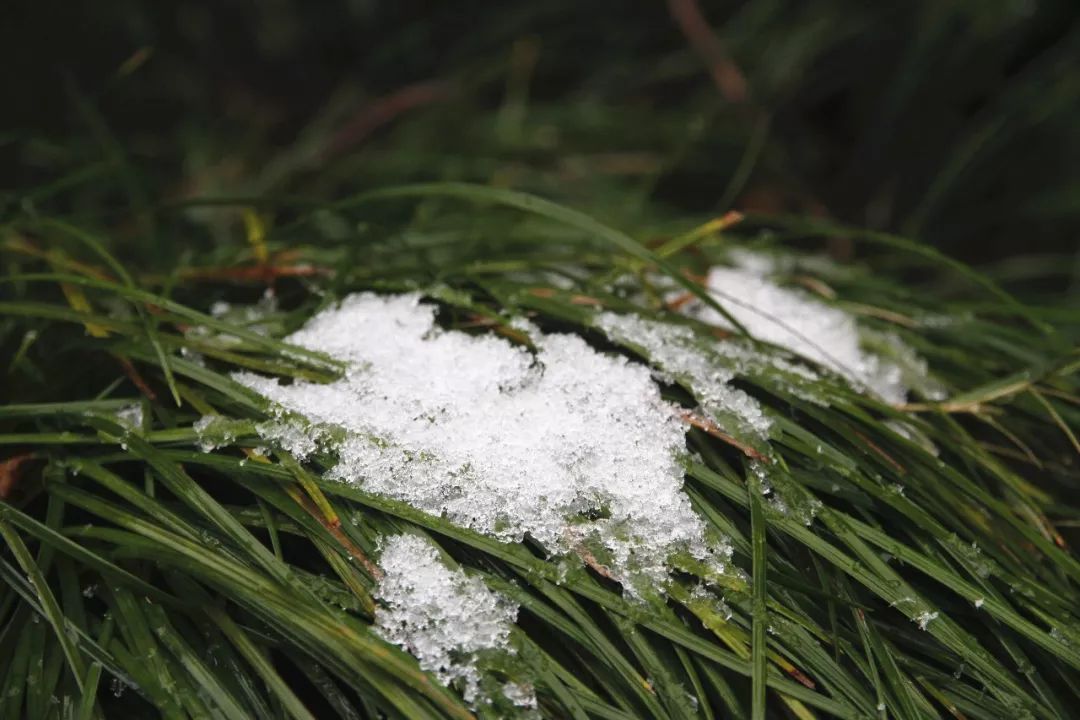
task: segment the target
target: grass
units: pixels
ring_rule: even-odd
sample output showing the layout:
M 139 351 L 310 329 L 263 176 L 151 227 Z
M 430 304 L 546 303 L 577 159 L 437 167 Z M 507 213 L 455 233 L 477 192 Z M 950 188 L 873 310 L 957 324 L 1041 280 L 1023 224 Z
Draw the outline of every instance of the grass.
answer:
M 28 398 L 0 409 L 10 488 L 0 525 L 10 552 L 2 559 L 5 714 L 48 712 L 53 701 L 89 716 L 157 711 L 166 716 L 469 716 L 460 699 L 420 671 L 409 657 L 372 635 L 375 539 L 383 532 L 416 527 L 523 607 L 514 638 L 520 662 L 506 672 L 536 685 L 543 715 L 597 717 L 724 715 L 826 717 L 1063 716 L 1076 695 L 1080 632 L 1074 616 L 1080 565 L 1055 526 L 1074 527 L 1078 512 L 1064 503 L 1075 483 L 1076 374 L 1080 361 L 1059 329 L 982 276 L 953 264 L 935 270 L 971 283 L 957 298 L 942 301 L 858 268 L 820 267 L 811 284 L 860 309 L 867 325 L 897 333 L 926 356 L 950 398 L 894 408 L 822 380 L 823 405 L 801 398 L 767 367 L 742 379 L 776 418 L 768 480 L 790 503 L 823 502 L 812 524 L 765 504 L 740 447 L 693 428 L 687 490 L 702 516 L 733 544 L 747 579 L 704 577 L 719 585 L 711 602 L 690 593 L 698 569 L 686 558 L 667 603 L 641 607 L 593 571 L 543 560 L 529 545 L 505 545 L 352 486 L 321 480 L 327 457 L 306 468 L 282 453 L 270 459 L 251 454 L 265 403 L 229 378 L 230 370 L 249 368 L 290 377 L 333 377 L 335 366 L 278 339 L 318 308 L 351 289 L 429 287 L 450 326 L 500 325 L 525 312 L 543 326 L 591 334 L 593 306 L 670 318 L 656 299 L 641 306 L 611 291 L 612 276 L 665 271 L 699 292 L 682 270 L 700 271 L 732 244 L 761 242 L 749 225 L 705 234 L 667 258 L 572 209 L 519 193 L 451 183 L 389 189 L 332 206 L 344 217 L 377 211 L 390 239 L 367 263 L 349 266 L 349 246 L 297 243 L 310 234 L 311 212 L 266 235 L 266 269 L 287 251 L 291 260 L 347 269 L 323 280 L 278 280 L 282 309 L 263 321 L 269 336 L 204 313 L 209 295 L 258 293 L 227 282 L 129 275 L 91 233 L 42 217 L 7 224 L 5 299 L 2 307 L 15 395 Z M 209 412 L 235 419 L 213 453 L 201 453 L 192 423 Z M 886 237 L 889 260 L 918 267 L 926 250 Z M 116 423 L 116 410 L 131 403 L 143 408 L 143 427 L 134 431 Z M 821 234 L 818 225 L 785 224 L 785 242 Z M 503 228 L 497 249 L 475 227 L 489 217 Z M 544 278 L 565 269 L 577 274 L 573 288 L 553 287 Z M 882 421 L 903 418 L 919 434 L 908 440 Z M 227 270 L 253 266 L 250 249 L 240 249 Z
M 334 7 L 330 23 L 288 3 L 285 20 L 254 13 L 249 26 L 278 39 L 278 55 L 223 43 L 239 85 L 222 92 L 218 68 L 196 52 L 217 37 L 219 18 L 175 24 L 165 11 L 127 8 L 108 36 L 131 53 L 92 81 L 71 60 L 62 84 L 37 65 L 19 79 L 27 103 L 11 103 L 25 125 L 0 134 L 0 152 L 15 157 L 16 176 L 0 197 L 0 717 L 442 718 L 473 715 L 455 689 L 442 687 L 409 656 L 374 635 L 379 536 L 408 530 L 428 536 L 459 565 L 521 606 L 511 641 L 517 652 L 497 673 L 535 686 L 542 716 L 583 718 L 1067 718 L 1080 695 L 1080 510 L 1074 500 L 1080 479 L 1080 313 L 1075 302 L 1075 180 L 1069 176 L 1080 96 L 1067 62 L 1078 38 L 1070 12 L 1049 2 L 1021 20 L 1009 4 L 925 3 L 898 10 L 818 6 L 819 22 L 784 4 L 754 0 L 708 17 L 750 87 L 746 102 L 727 101 L 686 40 L 661 7 L 605 14 L 554 1 L 545 9 L 489 8 L 463 36 L 440 11 L 404 24 L 383 7 L 362 31 L 371 85 L 311 59 L 363 10 Z M 946 399 L 916 392 L 904 406 L 885 405 L 828 376 L 807 390 L 770 365 L 745 369 L 737 383 L 766 407 L 775 428 L 768 444 L 701 422 L 689 428 L 685 491 L 712 531 L 730 540 L 741 575 L 718 576 L 680 556 L 667 597 L 636 603 L 592 565 L 545 557 L 535 543 L 505 544 L 323 475 L 335 458 L 256 453 L 266 402 L 229 377 L 235 370 L 330 382 L 342 365 L 283 340 L 317 311 L 353 291 L 421 291 L 439 305 L 441 325 L 521 340 L 510 321 L 525 315 L 545 330 L 579 333 L 599 348 L 649 362 L 642 348 L 605 341 L 594 321 L 598 308 L 691 326 L 704 344 L 718 341 L 710 329 L 671 312 L 654 282 L 665 276 L 722 313 L 735 298 L 707 296 L 696 280 L 734 246 L 832 256 L 795 265 L 781 279 L 855 315 L 880 353 L 893 333 L 925 358 Z M 278 308 L 255 319 L 209 312 L 216 301 L 253 306 L 271 288 Z M 194 423 L 211 414 L 216 449 L 203 453 Z M 662 388 L 670 400 L 693 407 L 693 387 L 675 382 Z M 63 114 L 33 93 L 64 86 Z M 759 492 L 766 481 L 791 509 L 782 513 Z M 117 417 L 135 406 L 142 424 L 132 429 Z

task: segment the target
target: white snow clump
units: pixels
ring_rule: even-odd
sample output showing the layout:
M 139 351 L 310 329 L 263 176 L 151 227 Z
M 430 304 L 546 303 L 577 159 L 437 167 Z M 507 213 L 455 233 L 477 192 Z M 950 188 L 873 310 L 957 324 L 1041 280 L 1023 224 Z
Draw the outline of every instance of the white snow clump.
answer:
M 432 673 L 445 685 L 458 684 L 465 700 L 474 706 L 491 702 L 481 686 L 484 672 L 477 662 L 477 654 L 487 652 L 515 654 L 508 639 L 519 608 L 503 596 L 489 590 L 481 579 L 467 576 L 461 569 L 450 569 L 440 560 L 438 551 L 431 543 L 415 535 L 401 534 L 382 539 L 380 563 L 384 573 L 375 593 L 381 604 L 376 613 L 374 629 L 385 640 L 402 648 L 417 658 L 422 669 Z M 501 688 L 504 698 L 520 708 L 536 708 L 536 698 L 531 686 L 506 682 Z
M 859 390 L 869 390 L 884 401 L 897 404 L 904 402 L 908 390 L 900 366 L 861 348 L 859 330 L 854 318 L 842 310 L 830 306 L 804 292 L 779 286 L 769 278 L 775 271 L 773 260 L 767 256 L 737 249 L 730 254 L 734 267 L 716 266 L 710 269 L 706 284 L 719 304 L 756 339 L 769 342 L 803 356 L 845 377 Z M 707 324 L 730 329 L 733 325 L 720 313 L 696 299 L 683 306 L 683 311 Z
M 676 416 L 676 409 L 662 399 L 647 367 L 595 350 L 578 336 L 530 331 L 536 355 L 499 337 L 444 330 L 435 325 L 435 306 L 421 303 L 419 293 L 389 296 L 355 294 L 316 315 L 287 341 L 349 363 L 344 377 L 327 385 L 297 380 L 288 385 L 248 372 L 233 377 L 275 403 L 281 419 L 258 427 L 262 436 L 304 456 L 319 444 L 336 453 L 337 463 L 327 475 L 507 542 L 520 541 L 527 534 L 557 555 L 575 553 L 603 564 L 631 594 L 664 587 L 668 577 L 667 560 L 681 551 L 723 573 L 731 547 L 706 536 L 705 525 L 682 490 L 685 427 Z

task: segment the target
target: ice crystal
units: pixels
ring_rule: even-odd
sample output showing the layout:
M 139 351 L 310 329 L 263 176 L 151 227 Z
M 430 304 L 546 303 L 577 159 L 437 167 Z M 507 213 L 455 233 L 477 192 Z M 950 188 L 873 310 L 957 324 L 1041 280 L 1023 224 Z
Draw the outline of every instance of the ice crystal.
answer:
M 126 690 L 128 686 L 123 680 L 113 677 L 110 684 L 110 688 L 112 693 L 115 698 L 120 698 Z
M 262 438 L 289 452 L 298 459 L 303 460 L 318 450 L 324 437 L 318 428 L 314 428 L 300 419 L 295 418 L 261 423 L 256 426 L 256 430 Z
M 824 505 L 810 491 L 781 469 L 758 461 L 749 463 L 749 468 L 756 478 L 762 495 L 767 500 L 766 508 L 777 514 L 797 520 L 809 528 Z
M 267 290 L 256 304 L 234 306 L 227 302 L 221 301 L 214 302 L 210 308 L 210 313 L 213 317 L 248 326 L 252 330 L 260 334 L 265 334 L 269 331 L 265 323 L 268 317 L 279 310 L 276 297 L 271 290 Z
M 380 561 L 384 574 L 375 593 L 381 604 L 375 616 L 375 629 L 380 636 L 415 656 L 423 669 L 434 674 L 442 683 L 459 687 L 466 701 L 473 705 L 488 704 L 493 699 L 484 695 L 484 671 L 477 659 L 484 653 L 510 655 L 514 652 L 508 640 L 517 615 L 518 607 L 503 596 L 489 590 L 481 579 L 467 576 L 461 569 L 450 569 L 440 560 L 438 551 L 430 542 L 413 535 L 396 535 L 382 540 Z M 535 694 L 529 686 L 515 683 L 502 685 L 502 695 L 514 705 L 527 708 L 536 707 Z
M 278 310 L 277 298 L 271 290 L 267 290 L 256 304 L 234 305 L 224 301 L 215 301 L 209 308 L 210 314 L 213 318 L 241 326 L 258 335 L 270 335 L 275 326 L 274 317 Z M 219 333 L 201 325 L 196 325 L 184 332 L 185 336 L 196 340 L 208 342 L 222 346 L 228 346 L 240 343 L 241 339 L 229 333 Z M 202 357 L 196 353 L 192 360 L 198 364 L 202 364 Z
M 138 432 L 142 430 L 144 419 L 143 407 L 141 403 L 135 403 L 125 406 L 117 411 L 115 417 L 118 423 L 127 429 Z
M 274 402 L 283 420 L 257 427 L 263 438 L 296 450 L 324 444 L 338 456 L 327 477 L 354 484 L 504 541 L 519 541 L 527 534 L 554 553 L 574 553 L 602 564 L 632 592 L 661 585 L 667 580 L 666 559 L 679 550 L 723 570 L 724 550 L 706 538 L 705 526 L 682 491 L 685 427 L 675 418 L 675 409 L 662 399 L 647 367 L 599 352 L 575 335 L 545 334 L 529 328 L 536 355 L 499 337 L 441 330 L 434 322 L 435 306 L 421 303 L 419 295 L 383 296 L 356 294 L 317 315 L 287 341 L 349 363 L 345 377 L 328 385 L 295 380 L 291 385 L 251 374 L 236 374 L 236 379 Z
M 201 450 L 208 453 L 220 447 L 230 444 L 235 440 L 238 427 L 243 426 L 241 422 L 217 415 L 208 415 L 201 418 L 192 425 L 198 438 L 198 445 Z

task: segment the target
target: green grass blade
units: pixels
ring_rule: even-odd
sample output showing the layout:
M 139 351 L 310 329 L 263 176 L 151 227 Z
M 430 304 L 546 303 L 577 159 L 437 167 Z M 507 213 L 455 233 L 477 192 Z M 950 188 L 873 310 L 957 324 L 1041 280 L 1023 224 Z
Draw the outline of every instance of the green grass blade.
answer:
M 65 617 L 51 589 L 37 564 L 19 535 L 6 519 L 0 517 L 0 531 L 24 573 L 28 576 L 40 601 L 45 617 L 52 627 L 64 657 L 78 687 L 82 692 L 85 669 L 82 657 L 68 635 Z

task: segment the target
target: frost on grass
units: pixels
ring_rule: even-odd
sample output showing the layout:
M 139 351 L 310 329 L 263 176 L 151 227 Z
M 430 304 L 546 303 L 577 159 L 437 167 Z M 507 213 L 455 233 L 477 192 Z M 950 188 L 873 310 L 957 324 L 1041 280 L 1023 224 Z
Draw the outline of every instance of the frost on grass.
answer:
M 868 390 L 886 402 L 903 403 L 912 381 L 925 376 L 925 365 L 894 336 L 868 335 L 869 342 L 877 346 L 887 345 L 892 359 L 863 349 L 864 339 L 853 317 L 801 291 L 781 287 L 770 279 L 776 268 L 770 257 L 745 251 L 731 252 L 732 267 L 714 266 L 707 276 L 707 286 L 721 305 L 757 339 L 785 348 L 843 376 L 859 390 Z M 684 305 L 684 312 L 708 324 L 731 329 L 731 322 L 715 309 L 695 300 Z
M 755 476 L 762 495 L 766 501 L 766 507 L 779 515 L 795 519 L 808 527 L 812 525 L 817 515 L 823 507 L 823 503 L 804 487 L 793 479 L 786 471 L 779 467 L 755 461 L 749 464 L 749 469 Z
M 264 335 L 270 332 L 269 319 L 278 309 L 277 297 L 268 289 L 256 304 L 234 306 L 227 302 L 221 301 L 214 302 L 210 308 L 210 313 L 212 317 L 245 326 L 254 332 Z
M 639 349 L 662 374 L 663 379 L 676 381 L 687 385 L 701 405 L 702 409 L 733 435 L 766 437 L 771 423 L 756 400 L 730 384 L 739 372 L 738 364 L 724 361 L 714 349 L 706 347 L 689 327 L 645 319 L 637 316 L 603 312 L 595 317 L 596 326 L 614 342 L 631 345 Z
M 240 326 L 259 335 L 269 336 L 277 325 L 274 317 L 278 310 L 277 298 L 269 289 L 255 305 L 233 305 L 224 301 L 215 301 L 210 308 L 210 314 L 213 318 Z M 234 335 L 214 331 L 202 325 L 195 325 L 184 332 L 185 336 L 194 340 L 210 343 L 221 346 L 232 346 L 243 342 L 240 338 Z M 189 353 L 193 353 L 193 359 L 197 364 L 201 364 L 201 356 L 187 348 L 183 348 Z
M 202 452 L 211 452 L 217 448 L 231 444 L 236 439 L 238 435 L 248 430 L 246 421 L 232 419 L 217 415 L 206 415 L 195 422 L 193 426 L 198 439 L 198 446 Z
M 420 302 L 419 295 L 381 296 L 360 293 L 319 314 L 287 341 L 349 363 L 345 377 L 328 385 L 298 381 L 286 386 L 273 379 L 242 373 L 235 378 L 273 402 L 283 420 L 256 428 L 265 439 L 299 448 L 321 445 L 338 456 L 327 477 L 349 482 L 504 541 L 521 541 L 526 534 L 556 554 L 575 554 L 606 567 L 633 594 L 664 587 L 669 557 L 685 553 L 722 573 L 729 549 L 706 537 L 706 528 L 682 491 L 685 430 L 671 405 L 663 401 L 647 367 L 595 351 L 581 337 L 529 331 L 536 354 L 494 336 L 442 330 L 434 324 L 435 307 Z
M 939 612 L 924 610 L 915 616 L 913 620 L 918 625 L 919 629 L 925 631 L 930 623 L 931 622 L 939 617 Z
M 120 408 L 116 413 L 115 418 L 118 423 L 129 431 L 142 432 L 144 421 L 143 405 L 140 401 Z
M 516 619 L 518 607 L 503 596 L 489 590 L 481 579 L 468 577 L 461 569 L 450 569 L 440 560 L 438 551 L 430 542 L 413 535 L 396 535 L 382 540 L 380 564 L 385 573 L 375 593 L 381 604 L 375 616 L 375 630 L 382 638 L 414 655 L 424 670 L 432 673 L 444 684 L 457 687 L 472 706 L 489 705 L 501 698 L 519 708 L 536 708 L 536 698 L 531 686 L 515 683 L 503 683 L 490 676 L 489 665 L 504 665 L 514 651 L 509 643 L 510 631 Z
M 789 390 L 799 393 L 799 388 L 791 384 L 813 380 L 816 376 L 782 357 L 766 356 L 734 339 L 717 342 L 700 339 L 690 327 L 646 319 L 638 316 L 603 312 L 595 316 L 593 324 L 614 342 L 632 347 L 649 359 L 663 380 L 679 382 L 690 390 L 706 415 L 717 423 L 720 430 L 764 452 L 766 456 L 770 453 L 767 442 L 771 422 L 756 399 L 730 384 L 737 376 L 747 375 L 763 381 L 763 375 L 781 376 Z M 770 508 L 780 514 L 794 517 L 809 527 L 822 504 L 787 475 L 776 470 L 768 471 L 766 465 L 756 462 L 750 466 L 759 478 Z

